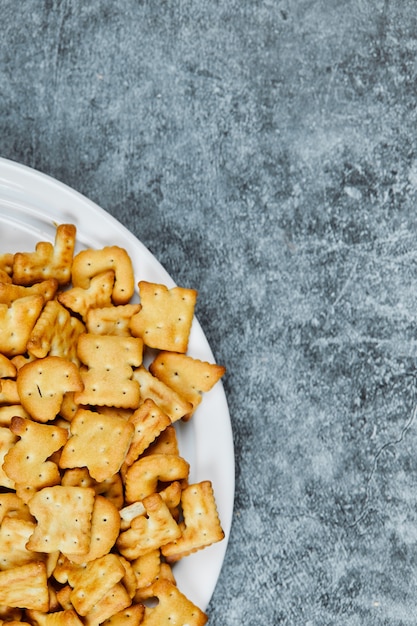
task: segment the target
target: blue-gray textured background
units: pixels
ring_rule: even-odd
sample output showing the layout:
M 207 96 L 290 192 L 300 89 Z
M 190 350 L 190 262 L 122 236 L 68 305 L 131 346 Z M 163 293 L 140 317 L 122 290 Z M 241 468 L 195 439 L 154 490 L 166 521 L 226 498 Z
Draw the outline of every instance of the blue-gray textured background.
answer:
M 413 0 L 92 0 L 0 0 L 0 155 L 39 169 L 74 187 L 117 217 L 147 245 L 178 283 L 199 288 L 197 313 L 218 361 L 227 367 L 226 385 L 236 448 L 236 494 L 234 524 L 224 567 L 209 609 L 211 625 L 347 626 L 417 624 L 417 447 L 416 392 L 417 240 L 417 3 Z

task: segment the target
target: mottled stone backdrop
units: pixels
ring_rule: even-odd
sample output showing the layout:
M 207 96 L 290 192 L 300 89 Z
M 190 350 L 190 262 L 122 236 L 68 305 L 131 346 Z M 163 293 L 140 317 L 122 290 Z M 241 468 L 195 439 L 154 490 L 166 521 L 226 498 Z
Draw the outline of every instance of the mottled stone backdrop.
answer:
M 147 245 L 178 283 L 199 288 L 198 315 L 217 359 L 229 369 L 224 382 L 230 408 L 236 451 L 236 494 L 234 522 L 224 567 L 208 611 L 211 625 L 347 626 L 417 624 L 417 422 L 416 417 L 417 289 L 417 2 L 411 0 L 92 0 L 0 0 L 0 155 L 39 169 L 74 187 L 117 217 Z

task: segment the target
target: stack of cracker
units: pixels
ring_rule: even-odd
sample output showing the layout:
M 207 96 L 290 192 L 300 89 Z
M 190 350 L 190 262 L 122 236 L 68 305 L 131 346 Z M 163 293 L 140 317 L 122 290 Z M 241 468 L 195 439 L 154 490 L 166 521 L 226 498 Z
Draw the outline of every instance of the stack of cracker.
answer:
M 190 420 L 206 392 L 224 375 L 225 367 L 200 361 L 186 354 L 197 295 L 196 290 L 138 281 L 139 302 L 134 304 L 135 280 L 131 259 L 125 249 L 115 246 L 75 252 L 76 228 L 71 224 L 57 225 L 55 243 L 39 242 L 34 251 L 0 254 L 0 620 L 40 626 L 125 626 L 176 624 L 199 626 L 207 622 L 207 616 L 176 587 L 174 563 L 183 558 L 224 538 L 218 515 L 211 482 L 189 483 L 189 463 L 179 453 L 175 422 Z M 154 355 L 146 367 L 144 356 L 149 351 Z

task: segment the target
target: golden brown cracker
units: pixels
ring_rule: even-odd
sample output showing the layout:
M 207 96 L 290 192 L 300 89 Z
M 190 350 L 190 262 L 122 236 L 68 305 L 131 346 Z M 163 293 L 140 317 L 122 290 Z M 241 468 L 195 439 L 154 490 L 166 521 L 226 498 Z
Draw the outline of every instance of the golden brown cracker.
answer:
M 115 279 L 112 297 L 113 303 L 117 305 L 128 303 L 134 294 L 134 275 L 132 263 L 127 251 L 123 248 L 116 246 L 108 246 L 97 250 L 89 249 L 79 252 L 74 258 L 72 266 L 72 280 L 74 287 L 79 287 L 87 289 L 93 277 L 108 270 L 114 271 Z
M 58 550 L 65 554 L 87 554 L 90 548 L 92 514 L 95 500 L 95 491 L 91 488 L 76 487 L 56 485 L 52 487 L 47 487 L 35 493 L 28 504 L 31 514 L 37 519 L 37 526 L 27 545 L 29 549 L 42 552 L 54 552 Z
M 173 518 L 168 508 L 159 494 L 155 493 L 143 499 L 143 503 L 146 513 L 138 516 L 132 520 L 130 528 L 120 534 L 116 544 L 119 552 L 129 560 L 135 559 L 143 555 L 156 549 L 180 536 L 181 532 L 178 525 Z
M 138 408 L 140 395 L 139 383 L 133 379 L 133 368 L 141 366 L 143 353 L 143 345 L 140 339 L 129 337 L 94 335 L 86 333 L 80 336 L 78 342 L 78 356 L 87 369 L 80 371 L 84 387 L 83 391 L 77 392 L 74 397 L 75 401 L 80 404 L 100 405 L 126 408 Z
M 137 313 L 140 309 L 140 304 L 124 304 L 126 305 L 113 306 L 98 308 L 92 308 L 88 311 L 86 320 L 87 332 L 92 334 L 107 335 L 130 336 L 130 321 L 133 315 Z
M 87 564 L 78 577 L 70 596 L 71 602 L 79 615 L 84 616 L 111 590 L 113 586 L 121 580 L 125 574 L 125 570 L 117 555 L 113 554 L 107 554 Z
M 76 314 L 81 316 L 84 322 L 86 322 L 89 310 L 98 307 L 105 307 L 110 306 L 114 282 L 114 271 L 107 271 L 93 277 L 87 288 L 73 287 L 59 294 L 58 297 L 59 302 Z
M 145 344 L 150 347 L 161 350 L 170 350 L 183 353 L 187 351 L 189 336 L 194 315 L 194 310 L 197 297 L 197 290 L 180 287 L 175 287 L 168 289 L 165 285 L 142 281 L 138 282 L 141 308 L 132 318 L 130 326 L 132 334 L 142 338 Z
M 192 412 L 185 417 L 190 417 L 202 400 L 202 394 L 212 389 L 212 388 L 225 373 L 225 367 L 217 364 L 205 362 L 194 358 L 188 355 L 165 352 L 159 353 L 149 367 L 150 372 L 156 377 L 174 390 L 192 404 Z
M 150 399 L 146 399 L 144 403 L 129 417 L 129 421 L 134 425 L 134 435 L 125 459 L 125 465 L 131 465 L 143 452 L 160 434 L 164 430 L 171 424 L 170 418 Z
M 196 551 L 220 541 L 225 537 L 218 515 L 211 481 L 202 481 L 202 482 L 190 485 L 183 490 L 181 496 L 181 507 L 184 520 L 181 525 L 182 534 L 179 538 L 161 548 L 162 553 L 168 562 L 172 563 Z
M 41 422 L 46 422 L 54 419 L 59 413 L 65 392 L 79 392 L 84 388 L 78 369 L 74 363 L 62 357 L 54 356 L 48 356 L 29 363 L 19 369 L 17 379 L 17 388 L 21 403 L 34 420 Z
M 15 378 L 17 371 L 15 364 L 8 358 L 3 354 L 0 353 L 0 379 L 5 378 Z
M 189 626 L 203 626 L 207 623 L 208 617 L 201 610 L 182 594 L 176 586 L 169 581 L 165 580 L 159 580 L 152 585 L 152 595 L 156 597 L 158 601 L 157 606 L 146 606 L 145 611 L 145 616 L 142 622 L 141 626 L 161 626 L 161 624 L 181 624 Z
M 139 384 L 140 390 L 140 396 L 143 402 L 149 398 L 153 400 L 158 407 L 170 418 L 173 423 L 187 415 L 192 409 L 192 405 L 175 391 L 150 373 L 143 365 L 134 370 L 133 375 L 133 379 Z
M 12 302 L 20 298 L 33 295 L 41 295 L 46 303 L 54 298 L 58 288 L 58 282 L 56 278 L 51 278 L 29 286 L 19 285 L 9 282 L 0 281 L 0 303 L 10 306 Z
M 0 572 L 0 605 L 30 609 L 46 612 L 49 610 L 49 594 L 47 580 L 45 563 L 41 561 L 32 561 L 32 562 Z
M 125 484 L 125 490 L 126 502 L 131 503 L 143 499 L 156 491 L 159 482 L 187 481 L 189 471 L 189 463 L 181 457 L 176 455 L 171 455 L 155 454 L 142 457 L 133 463 L 127 470 Z
M 33 295 L 20 298 L 16 300 L 9 306 L 6 304 L 0 304 L 0 326 L 2 330 L 0 334 L 0 352 L 7 357 L 10 358 L 24 353 L 32 330 L 44 304 L 44 298 L 40 295 Z
M 78 338 L 85 330 L 85 326 L 79 319 L 71 315 L 67 309 L 56 300 L 52 300 L 47 302 L 33 328 L 27 343 L 27 350 L 31 356 L 38 358 L 42 358 L 48 355 L 62 357 L 75 362 L 78 366 L 77 347 Z
M 87 467 L 91 477 L 100 482 L 110 478 L 118 472 L 123 462 L 133 436 L 133 425 L 121 418 L 115 418 L 85 409 L 79 409 L 70 426 L 71 435 L 64 447 L 61 455 L 60 464 L 61 468 Z
M 60 475 L 57 464 L 48 459 L 51 455 L 62 447 L 67 440 L 68 434 L 65 429 L 53 425 L 41 424 L 25 418 L 14 416 L 11 421 L 10 430 L 12 434 L 20 438 L 8 451 L 4 458 L 3 469 L 6 475 L 17 484 L 33 487 L 37 489 L 46 486 L 51 486 L 60 483 Z
M 64 285 L 68 283 L 71 277 L 71 271 L 73 256 L 75 245 L 76 229 L 73 224 L 59 224 L 56 229 L 54 245 L 49 242 L 40 242 L 37 244 L 34 252 L 19 252 L 14 255 L 13 262 L 13 282 L 20 285 L 28 285 L 50 279 L 56 279 L 60 285 Z

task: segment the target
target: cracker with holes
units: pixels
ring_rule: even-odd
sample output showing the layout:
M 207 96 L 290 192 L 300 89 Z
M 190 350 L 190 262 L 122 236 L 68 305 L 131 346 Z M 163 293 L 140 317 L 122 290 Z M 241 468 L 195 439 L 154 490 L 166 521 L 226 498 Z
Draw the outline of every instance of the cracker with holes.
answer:
M 61 484 L 66 485 L 89 487 L 93 487 L 95 490 L 97 495 L 102 495 L 115 506 L 118 510 L 123 507 L 124 501 L 124 489 L 122 479 L 120 474 L 116 473 L 110 477 L 102 481 L 98 482 L 91 477 L 88 471 L 87 467 L 77 467 L 65 470 L 62 477 Z
M 134 293 L 134 275 L 132 263 L 127 251 L 123 248 L 116 246 L 109 246 L 97 250 L 89 249 L 79 252 L 74 258 L 72 266 L 72 282 L 74 287 L 79 287 L 83 289 L 88 289 L 91 280 L 98 274 L 109 271 L 114 272 L 115 280 L 112 295 L 112 301 L 115 305 L 128 304 Z
M 9 517 L 5 517 L 0 527 L 0 570 L 4 570 L 23 565 L 32 561 L 45 561 L 45 555 L 28 550 L 26 545 L 34 530 L 35 522 L 18 518 Z
M 127 470 L 125 480 L 125 490 L 126 502 L 130 503 L 143 499 L 151 494 L 156 492 L 159 482 L 187 481 L 190 467 L 188 462 L 180 456 L 174 455 L 162 455 L 156 454 L 142 457 L 133 463 Z
M 140 396 L 143 401 L 149 398 L 153 400 L 158 407 L 170 418 L 172 423 L 177 421 L 192 411 L 192 405 L 186 399 L 182 397 L 174 390 L 151 374 L 149 370 L 142 365 L 133 371 L 133 379 L 139 384 L 140 390 Z
M 27 506 L 15 493 L 11 492 L 4 493 L 0 493 L 0 525 L 6 517 L 10 517 L 17 518 L 25 520 L 34 521 L 34 519 L 31 515 Z
M 19 369 L 17 377 L 17 388 L 22 406 L 31 415 L 34 420 L 41 422 L 48 422 L 58 416 L 65 392 L 78 392 L 83 389 L 83 385 L 78 368 L 74 363 L 62 357 L 54 356 L 47 357 L 30 362 Z
M 63 446 L 67 440 L 68 436 L 67 430 L 54 425 L 42 424 L 16 416 L 11 421 L 10 432 L 19 439 L 8 451 L 4 458 L 3 469 L 6 475 L 17 484 L 30 486 L 38 489 L 45 486 L 57 485 L 61 479 L 58 466 L 48 458 Z
M 99 307 L 106 307 L 111 304 L 111 300 L 115 276 L 113 271 L 109 271 L 101 273 L 93 277 L 87 288 L 73 287 L 59 294 L 58 297 L 59 302 L 76 314 L 80 315 L 85 323 L 88 313 L 92 308 Z
M 117 473 L 123 462 L 133 436 L 134 426 L 121 418 L 116 418 L 86 409 L 79 409 L 71 423 L 70 428 L 71 435 L 64 447 L 61 454 L 60 463 L 61 468 L 87 467 L 90 476 L 99 482 L 104 481 Z
M 202 481 L 202 482 L 190 485 L 183 490 L 181 496 L 181 505 L 183 520 L 180 524 L 182 533 L 179 538 L 161 548 L 162 552 L 168 563 L 173 563 L 190 554 L 222 540 L 224 535 L 218 515 L 211 481 Z
M 54 277 L 27 287 L 23 285 L 18 285 L 11 283 L 0 282 L 0 303 L 10 306 L 12 302 L 20 298 L 33 295 L 41 295 L 46 303 L 54 298 L 58 288 L 58 282 Z
M 88 563 L 101 557 L 110 552 L 114 545 L 119 534 L 121 521 L 118 508 L 112 502 L 103 496 L 96 495 L 92 516 L 91 527 L 90 548 L 87 554 L 83 555 L 71 554 L 67 554 L 71 561 L 79 564 Z
M 56 300 L 47 302 L 35 324 L 30 335 L 27 345 L 27 350 L 32 357 L 41 358 L 47 357 L 47 355 L 63 357 L 74 362 L 78 365 L 77 348 L 78 337 L 85 331 L 85 326 L 79 319 L 71 315 L 67 309 Z
M 91 488 L 76 487 L 57 485 L 50 487 L 46 487 L 35 493 L 28 503 L 30 512 L 37 519 L 37 525 L 26 547 L 31 550 L 50 553 L 58 550 L 65 554 L 87 554 L 90 548 L 92 515 L 95 501 L 95 491 Z
M 140 396 L 139 383 L 133 379 L 133 368 L 140 366 L 142 362 L 143 344 L 141 340 L 133 337 L 126 337 L 95 335 L 87 333 L 80 336 L 78 342 L 78 357 L 87 368 L 80 373 L 85 388 L 74 396 L 76 402 L 83 405 L 110 406 L 124 408 L 138 408 Z
M 194 315 L 195 304 L 197 297 L 197 291 L 181 287 L 174 287 L 169 289 L 164 285 L 143 281 L 138 282 L 140 296 L 141 310 L 132 317 L 130 328 L 133 336 L 141 337 L 146 345 L 152 348 L 163 350 L 169 350 L 183 353 L 187 351 L 189 336 Z
M 107 554 L 87 564 L 80 572 L 70 596 L 70 599 L 75 609 L 79 615 L 84 616 L 88 614 L 93 608 L 112 588 L 117 583 L 121 581 L 125 573 L 123 565 L 117 555 L 113 554 Z
M 49 610 L 49 595 L 45 563 L 41 561 L 32 561 L 32 562 L 5 570 L 0 572 L 0 605 L 30 609 L 46 612 Z
M 88 333 L 103 335 L 112 335 L 131 336 L 130 329 L 130 321 L 133 315 L 137 313 L 141 308 L 139 304 L 127 304 L 123 305 L 103 307 L 99 308 L 91 308 L 87 314 L 86 324 Z
M 134 435 L 125 459 L 125 464 L 129 466 L 138 458 L 149 445 L 154 442 L 161 432 L 167 428 L 171 423 L 170 418 L 150 399 L 146 399 L 144 403 L 129 417 L 129 421 L 134 425 Z
M 12 417 L 17 416 L 28 418 L 30 418 L 29 414 L 25 410 L 20 404 L 9 404 L 4 406 L 0 406 L 0 426 L 9 426 L 11 422 Z
M 194 358 L 188 355 L 166 352 L 159 353 L 151 364 L 149 368 L 152 374 L 187 400 L 192 406 L 192 410 L 185 418 L 189 418 L 194 412 L 200 403 L 204 393 L 210 391 L 212 388 L 225 373 L 225 367 L 217 364 L 205 362 Z
M 159 494 L 154 493 L 143 500 L 143 505 L 145 509 L 145 514 L 137 516 L 133 519 L 129 528 L 121 533 L 116 543 L 119 552 L 129 560 L 135 559 L 168 543 L 179 537 L 181 533 L 179 526 L 173 518 L 167 506 Z
M 131 599 L 125 587 L 122 582 L 118 582 L 107 593 L 92 609 L 83 619 L 85 626 L 98 626 L 115 614 L 131 606 Z
M 133 605 L 114 614 L 103 622 L 103 626 L 140 626 L 143 618 L 145 609 L 144 605 L 140 604 L 133 604 Z
M 19 355 L 25 352 L 27 343 L 33 328 L 40 314 L 44 304 L 44 298 L 40 295 L 24 296 L 16 300 L 11 303 L 10 307 L 6 304 L 0 304 L 0 352 L 5 356 L 9 358 Z
M 3 463 L 5 457 L 8 453 L 14 446 L 18 438 L 8 427 L 0 427 L 0 486 L 9 489 L 15 489 L 15 482 L 7 474 L 3 468 Z
M 59 224 L 56 229 L 54 245 L 49 242 L 40 242 L 37 244 L 34 252 L 18 252 L 14 255 L 13 264 L 13 283 L 21 285 L 31 285 L 35 283 L 50 279 L 54 279 L 58 281 L 59 285 L 66 285 L 69 281 L 71 277 L 71 270 L 75 245 L 76 229 L 74 225 L 70 224 Z
M 175 427 L 172 424 L 165 429 L 149 447 L 145 449 L 142 456 L 147 456 L 153 454 L 166 454 L 179 455 L 178 439 Z
M 204 626 L 207 622 L 207 616 L 184 595 L 180 591 L 173 583 L 167 580 L 159 580 L 152 585 L 152 595 L 157 598 L 158 602 L 154 607 L 150 606 L 145 608 L 145 616 L 141 626 L 159 626 L 162 624 L 187 624 L 187 626 Z

